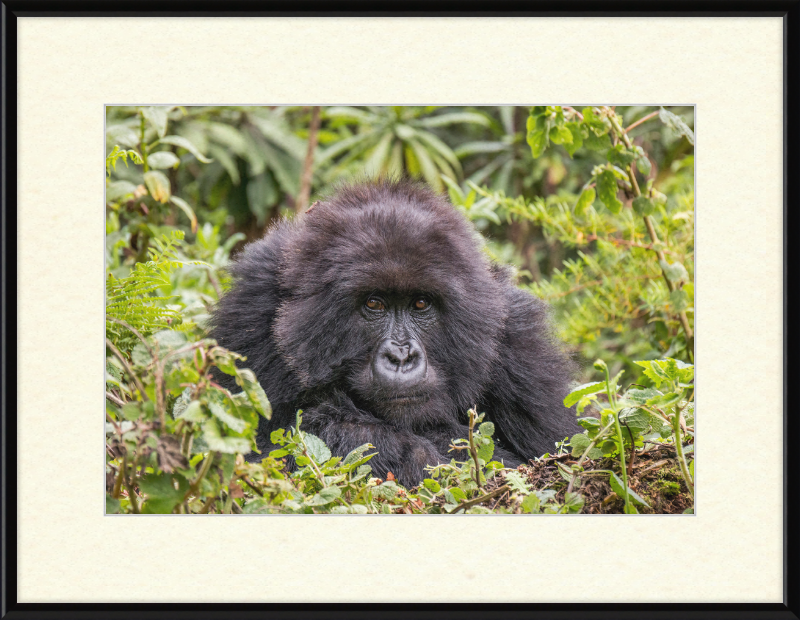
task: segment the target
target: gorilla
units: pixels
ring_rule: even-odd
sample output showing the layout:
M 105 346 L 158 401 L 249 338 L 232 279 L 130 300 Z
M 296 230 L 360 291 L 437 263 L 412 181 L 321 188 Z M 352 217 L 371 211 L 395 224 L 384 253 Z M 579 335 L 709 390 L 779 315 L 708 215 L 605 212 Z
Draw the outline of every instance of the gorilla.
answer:
M 410 487 L 423 480 L 425 466 L 449 462 L 451 440 L 467 437 L 468 408 L 477 406 L 495 425 L 495 458 L 512 467 L 554 449 L 554 443 L 579 430 L 573 411 L 562 406 L 574 366 L 550 332 L 546 303 L 515 287 L 507 270 L 491 263 L 482 252 L 480 236 L 448 200 L 422 185 L 408 181 L 381 180 L 344 186 L 297 218 L 275 224 L 263 238 L 247 246 L 232 267 L 233 283 L 213 312 L 211 334 L 222 346 L 246 356 L 245 365 L 255 373 L 273 406 L 272 419 L 260 419 L 255 442 L 262 454 L 251 453 L 246 460 L 258 461 L 273 448 L 270 432 L 294 425 L 296 410 L 303 409 L 303 429 L 321 438 L 335 455 L 343 456 L 360 445 L 371 442 L 379 453 L 370 461 L 374 474 L 384 477 L 390 470 L 401 484 Z M 220 377 L 225 387 L 235 388 L 231 378 Z

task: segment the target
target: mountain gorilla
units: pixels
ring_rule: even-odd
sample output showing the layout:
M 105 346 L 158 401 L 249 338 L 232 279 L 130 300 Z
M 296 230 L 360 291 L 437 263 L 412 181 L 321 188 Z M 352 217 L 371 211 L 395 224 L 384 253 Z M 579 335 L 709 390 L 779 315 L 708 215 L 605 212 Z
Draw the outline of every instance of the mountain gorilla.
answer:
M 340 457 L 364 443 L 373 443 L 379 454 L 369 462 L 377 476 L 392 471 L 400 483 L 409 487 L 423 480 L 425 466 L 450 461 L 449 447 L 453 439 L 467 437 L 467 410 L 474 405 L 495 423 L 497 444 L 494 457 L 510 467 L 554 449 L 554 442 L 578 431 L 573 412 L 562 405 L 573 366 L 549 332 L 545 303 L 514 286 L 505 270 L 489 262 L 480 249 L 480 238 L 468 222 L 445 199 L 425 187 L 409 182 L 379 181 L 346 186 L 294 220 L 279 222 L 264 238 L 249 245 L 233 267 L 234 283 L 214 312 L 212 335 L 223 346 L 248 357 L 244 365 L 254 371 L 274 407 L 272 419 L 260 419 L 256 442 L 263 455 L 252 453 L 246 459 L 256 461 L 275 447 L 270 442 L 271 430 L 293 426 L 297 409 L 303 409 L 303 429 L 320 437 Z

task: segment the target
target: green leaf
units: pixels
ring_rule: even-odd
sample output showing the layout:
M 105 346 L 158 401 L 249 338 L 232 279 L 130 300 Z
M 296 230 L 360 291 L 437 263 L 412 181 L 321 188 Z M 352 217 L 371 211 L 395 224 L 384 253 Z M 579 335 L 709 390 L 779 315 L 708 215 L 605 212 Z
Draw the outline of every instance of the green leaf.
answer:
M 308 499 L 304 502 L 307 506 L 314 506 L 325 505 L 330 503 L 341 497 L 341 488 L 336 486 L 329 486 L 322 489 L 316 494 L 312 498 Z
M 590 438 L 584 433 L 572 435 L 569 444 L 572 449 L 571 452 L 572 456 L 578 457 L 582 456 L 591 443 Z M 588 453 L 587 458 L 591 460 L 599 458 L 603 456 L 603 452 L 595 445 Z
M 452 112 L 429 117 L 423 118 L 418 121 L 418 125 L 430 128 L 448 126 L 457 123 L 465 123 L 481 125 L 486 127 L 490 126 L 490 120 L 482 114 L 471 112 Z
M 461 488 L 457 487 L 453 487 L 448 490 L 451 496 L 456 503 L 463 501 L 467 499 L 467 495 Z
M 596 195 L 595 189 L 587 186 L 581 193 L 575 206 L 574 212 L 576 216 L 583 217 L 586 211 L 595 201 Z
M 527 133 L 527 141 L 531 149 L 532 157 L 535 159 L 540 157 L 544 151 L 548 143 L 548 133 L 544 130 L 534 130 Z
M 521 506 L 522 510 L 526 513 L 537 514 L 540 512 L 540 500 L 538 496 L 532 493 L 523 499 Z
M 435 494 L 441 490 L 441 486 L 438 481 L 429 478 L 425 478 L 423 482 L 424 487 L 430 491 Z
M 491 458 L 494 452 L 494 443 L 490 437 L 485 437 L 484 440 L 486 442 L 479 446 L 478 445 L 477 452 L 478 458 L 483 460 L 484 462 L 488 462 Z
M 613 491 L 624 500 L 625 496 L 625 489 L 623 481 L 613 472 L 611 472 L 609 481 Z M 644 506 L 649 507 L 648 503 L 631 489 L 628 487 L 628 495 L 631 501 Z
M 180 147 L 188 151 L 201 162 L 207 164 L 212 162 L 213 160 L 204 156 L 196 146 L 186 138 L 175 135 L 168 135 L 160 138 L 161 143 Z
M 635 212 L 639 215 L 643 216 L 647 216 L 655 212 L 655 206 L 652 201 L 648 197 L 640 196 L 633 200 L 632 206 Z
M 493 436 L 495 431 L 495 427 L 493 423 L 488 421 L 480 424 L 478 430 L 483 437 L 489 437 Z
M 113 498 L 110 494 L 106 494 L 106 505 L 105 514 L 115 514 L 119 512 L 120 504 L 120 500 Z
M 682 135 L 686 136 L 687 140 L 693 145 L 695 144 L 695 139 L 693 131 L 688 126 L 680 117 L 662 107 L 661 106 L 659 113 L 660 120 L 666 125 Z
M 181 198 L 174 195 L 170 197 L 170 201 L 181 209 L 186 215 L 190 221 L 191 229 L 192 233 L 196 233 L 197 229 L 197 218 L 195 212 L 187 202 Z
M 566 127 L 562 125 L 555 125 L 550 131 L 549 137 L 554 144 L 561 145 L 567 145 L 572 143 L 572 132 Z
M 650 415 L 646 412 L 637 408 L 625 408 L 620 412 L 619 419 L 622 424 L 624 421 L 623 436 L 624 439 L 630 439 L 627 432 L 628 427 L 634 434 L 634 440 L 637 435 L 642 433 L 650 428 Z
M 169 200 L 171 193 L 170 183 L 167 177 L 162 173 L 158 171 L 149 171 L 144 174 L 144 181 L 149 193 L 157 202 L 165 203 Z
M 689 281 L 689 276 L 687 271 L 681 262 L 677 261 L 671 264 L 666 262 L 665 260 L 660 260 L 659 264 L 662 270 L 669 280 L 676 283 L 682 281 Z
M 242 369 L 238 371 L 238 377 L 241 381 L 240 384 L 256 411 L 266 419 L 270 419 L 272 414 L 272 409 L 271 404 L 266 395 L 266 394 L 252 371 L 248 369 Z
M 132 196 L 136 189 L 136 187 L 133 183 L 126 181 L 114 181 L 116 182 L 109 183 L 106 188 L 106 200 L 109 202 L 117 202 L 128 196 Z
M 570 407 L 579 401 L 584 396 L 601 392 L 605 389 L 605 382 L 594 382 L 580 385 L 571 391 L 564 400 L 565 407 Z
M 367 443 L 360 446 L 348 453 L 343 462 L 343 466 L 353 466 L 361 464 L 375 455 L 373 454 L 364 456 L 367 451 L 375 447 L 371 444 Z
M 231 429 L 236 433 L 242 433 L 247 426 L 245 421 L 236 417 L 230 413 L 219 403 L 213 400 L 211 400 L 207 405 L 210 412 L 221 422 Z
M 399 488 L 397 484 L 393 481 L 387 481 L 373 488 L 372 492 L 375 497 L 381 498 L 387 500 L 391 500 L 397 495 Z
M 583 146 L 583 137 L 580 122 L 566 122 L 565 126 L 572 134 L 572 141 L 564 144 L 564 146 L 571 158 L 579 148 Z
M 203 423 L 207 418 L 202 408 L 202 405 L 199 401 L 195 400 L 190 403 L 181 414 L 175 414 L 177 418 L 183 419 L 195 423 Z
M 603 203 L 612 213 L 617 214 L 621 211 L 623 204 L 617 197 L 617 182 L 613 172 L 607 169 L 601 172 L 596 178 L 596 182 L 599 198 Z
M 639 404 L 645 404 L 648 400 L 660 395 L 662 394 L 657 390 L 653 388 L 638 389 L 632 388 L 625 393 L 625 398 Z
M 180 161 L 176 155 L 169 151 L 158 151 L 148 155 L 148 164 L 150 168 L 157 169 L 166 169 L 175 167 L 179 165 Z
M 170 108 L 165 106 L 152 106 L 148 107 L 142 108 L 142 112 L 145 117 L 157 132 L 159 138 L 163 138 L 166 132 L 167 124 L 167 115 Z
M 641 156 L 637 157 L 636 162 L 637 168 L 643 176 L 648 176 L 651 171 L 651 163 L 649 159 L 645 154 Z
M 149 513 L 166 514 L 171 513 L 177 504 L 182 500 L 189 488 L 189 482 L 181 476 L 159 473 L 151 473 L 141 477 L 138 482 L 139 489 L 147 496 L 143 511 Z
M 611 163 L 623 167 L 633 162 L 635 156 L 632 152 L 627 150 L 623 144 L 618 144 L 607 151 L 606 156 L 607 160 Z
M 117 144 L 123 147 L 133 148 L 137 146 L 139 142 L 139 135 L 135 130 L 128 126 L 124 125 L 112 125 L 106 128 L 107 141 L 113 144 Z
M 531 491 L 530 487 L 526 481 L 519 472 L 513 470 L 504 472 L 506 482 L 512 490 L 527 494 Z
M 323 463 L 331 458 L 331 452 L 322 440 L 318 437 L 309 433 L 304 433 L 304 439 L 309 456 L 315 460 L 318 464 Z
M 573 492 L 565 493 L 564 505 L 567 509 L 569 513 L 579 513 L 584 505 L 584 498 L 578 493 Z
M 202 427 L 203 432 L 200 438 L 206 443 L 208 450 L 226 453 L 249 453 L 251 446 L 251 440 L 243 437 L 233 437 L 223 436 L 219 426 L 214 418 L 210 418 Z

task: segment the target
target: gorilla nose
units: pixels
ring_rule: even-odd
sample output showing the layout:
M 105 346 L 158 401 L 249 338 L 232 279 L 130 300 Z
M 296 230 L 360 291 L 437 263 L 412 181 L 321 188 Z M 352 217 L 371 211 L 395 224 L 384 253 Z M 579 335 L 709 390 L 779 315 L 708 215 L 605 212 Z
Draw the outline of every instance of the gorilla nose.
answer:
M 427 369 L 427 365 L 424 353 L 421 347 L 416 341 L 412 340 L 401 343 L 391 340 L 386 340 L 380 346 L 374 362 L 373 369 L 379 381 L 392 387 L 398 387 L 413 386 L 424 379 Z

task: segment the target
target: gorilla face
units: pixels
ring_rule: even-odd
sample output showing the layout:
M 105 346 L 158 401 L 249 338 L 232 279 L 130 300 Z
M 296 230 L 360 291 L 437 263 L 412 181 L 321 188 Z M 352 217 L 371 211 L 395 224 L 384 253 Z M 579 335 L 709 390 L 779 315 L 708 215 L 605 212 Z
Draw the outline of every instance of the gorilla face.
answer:
M 306 387 L 334 386 L 345 393 L 356 405 L 397 426 L 414 430 L 452 419 L 454 411 L 474 405 L 496 356 L 497 338 L 506 311 L 500 283 L 492 276 L 488 261 L 476 250 L 478 241 L 467 223 L 438 198 L 421 205 L 400 194 L 389 200 L 366 199 L 353 205 L 335 201 L 321 203 L 298 224 L 281 266 L 281 301 L 273 331 L 283 357 Z
M 406 294 L 389 291 L 376 291 L 368 296 L 361 308 L 364 326 L 373 344 L 372 350 L 353 378 L 353 388 L 366 405 L 370 406 L 383 417 L 402 423 L 413 422 L 417 410 L 423 409 L 436 393 L 438 380 L 434 366 L 429 364 L 425 344 L 429 339 L 430 332 L 438 327 L 438 315 L 430 294 L 420 293 Z

